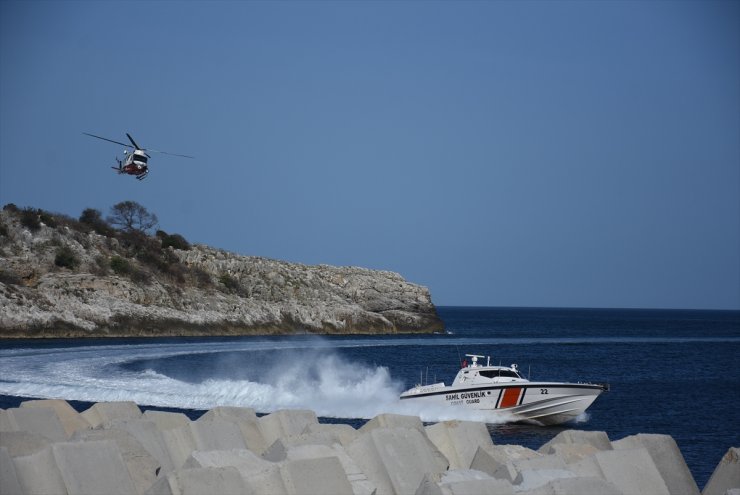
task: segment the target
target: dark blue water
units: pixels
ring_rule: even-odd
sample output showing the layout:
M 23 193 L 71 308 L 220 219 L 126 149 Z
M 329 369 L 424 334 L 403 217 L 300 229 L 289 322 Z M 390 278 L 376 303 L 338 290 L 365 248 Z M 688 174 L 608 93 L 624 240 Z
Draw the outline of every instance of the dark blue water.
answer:
M 606 431 L 612 440 L 638 433 L 662 433 L 675 438 L 700 488 L 728 448 L 740 444 L 740 311 L 693 311 L 494 308 L 443 308 L 438 309 L 451 334 L 430 336 L 264 337 L 226 338 L 6 341 L 0 343 L 0 407 L 13 407 L 26 397 L 61 397 L 72 401 L 80 410 L 99 400 L 133 400 L 145 407 L 176 408 L 194 418 L 210 407 L 221 404 L 248 406 L 264 413 L 284 407 L 308 407 L 328 421 L 343 421 L 357 426 L 381 411 L 418 414 L 430 421 L 443 420 L 428 411 L 405 410 L 397 400 L 398 392 L 421 381 L 452 381 L 463 353 L 491 355 L 493 363 L 516 364 L 537 380 L 610 382 L 612 391 L 601 396 L 576 424 L 547 428 L 524 425 L 488 425 L 495 443 L 521 444 L 535 449 L 566 428 Z

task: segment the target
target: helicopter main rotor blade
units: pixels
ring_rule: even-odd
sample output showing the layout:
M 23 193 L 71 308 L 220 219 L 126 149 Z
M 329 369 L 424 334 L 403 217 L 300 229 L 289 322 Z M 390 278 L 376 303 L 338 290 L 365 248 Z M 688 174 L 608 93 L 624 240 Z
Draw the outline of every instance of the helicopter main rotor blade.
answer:
M 189 158 L 194 159 L 195 157 L 188 155 L 186 155 L 171 153 L 163 151 L 156 150 L 150 149 L 146 149 L 147 152 L 153 152 L 175 156 Z
M 113 140 L 95 135 L 83 132 L 83 134 L 103 140 L 111 142 L 117 144 L 122 145 L 129 148 L 135 148 L 128 144 Z
M 128 138 L 136 149 L 141 150 L 143 150 L 144 149 L 138 146 L 138 145 L 131 136 L 130 134 L 126 133 L 126 134 Z

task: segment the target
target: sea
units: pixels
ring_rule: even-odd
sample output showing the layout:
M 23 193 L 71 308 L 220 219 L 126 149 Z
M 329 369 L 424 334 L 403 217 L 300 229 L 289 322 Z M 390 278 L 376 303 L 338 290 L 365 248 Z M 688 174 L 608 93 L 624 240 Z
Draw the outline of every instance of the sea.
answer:
M 0 340 L 0 408 L 16 407 L 24 400 L 39 398 L 63 398 L 80 411 L 99 401 L 134 401 L 142 408 L 183 412 L 194 420 L 211 407 L 222 405 L 251 407 L 261 414 L 285 408 L 314 409 L 322 422 L 350 424 L 358 428 L 368 419 L 383 412 L 418 415 L 426 422 L 455 419 L 481 420 L 474 412 L 426 409 L 397 398 L 402 391 L 418 383 L 451 382 L 466 354 L 491 355 L 491 364 L 515 364 L 533 380 L 610 383 L 610 391 L 601 395 L 586 413 L 567 425 L 544 427 L 524 424 L 488 423 L 488 429 L 495 444 L 517 444 L 536 449 L 566 428 L 603 431 L 613 440 L 640 433 L 667 434 L 675 439 L 699 487 L 703 487 L 727 449 L 740 446 L 740 311 L 438 307 L 438 311 L 446 326 L 446 333 L 429 335 L 317 336 L 305 334 L 253 337 Z

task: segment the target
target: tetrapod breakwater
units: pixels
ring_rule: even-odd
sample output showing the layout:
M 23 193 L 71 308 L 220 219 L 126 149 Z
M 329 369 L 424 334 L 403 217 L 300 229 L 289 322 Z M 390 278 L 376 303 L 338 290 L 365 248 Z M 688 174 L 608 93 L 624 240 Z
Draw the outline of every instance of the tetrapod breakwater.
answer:
M 673 439 L 667 435 L 639 434 L 612 441 L 605 432 L 564 430 L 536 451 L 522 446 L 493 444 L 484 422 L 447 421 L 425 426 L 418 417 L 381 413 L 358 429 L 345 424 L 322 424 L 312 410 L 281 410 L 259 417 L 250 408 L 214 407 L 195 421 L 180 413 L 149 410 L 142 412 L 134 402 L 100 402 L 79 413 L 64 400 L 34 400 L 23 402 L 18 408 L 0 410 L 0 494 L 201 494 L 368 495 L 403 494 L 422 495 L 461 495 L 487 493 L 533 495 L 565 494 L 664 495 L 685 494 L 719 495 L 740 493 L 740 448 L 729 448 L 701 493 Z

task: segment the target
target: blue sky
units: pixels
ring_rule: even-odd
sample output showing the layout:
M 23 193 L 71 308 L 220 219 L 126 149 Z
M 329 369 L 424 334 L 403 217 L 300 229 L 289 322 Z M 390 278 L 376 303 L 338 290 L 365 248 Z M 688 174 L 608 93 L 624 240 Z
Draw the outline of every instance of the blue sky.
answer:
M 176 2 L 18 2 L 0 1 L 0 200 L 77 216 L 88 206 L 104 212 L 121 200 L 135 200 L 159 216 L 161 229 L 230 251 L 311 264 L 353 265 L 399 272 L 408 280 L 428 286 L 437 305 L 699 308 L 740 309 L 740 2 L 606 2 Z M 154 154 L 147 180 L 117 175 L 110 169 L 123 147 L 83 136 L 84 131 L 123 141 L 129 131 L 142 146 L 196 156 L 195 161 Z

